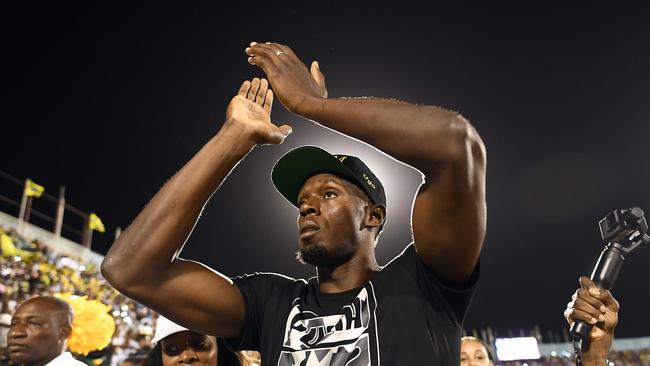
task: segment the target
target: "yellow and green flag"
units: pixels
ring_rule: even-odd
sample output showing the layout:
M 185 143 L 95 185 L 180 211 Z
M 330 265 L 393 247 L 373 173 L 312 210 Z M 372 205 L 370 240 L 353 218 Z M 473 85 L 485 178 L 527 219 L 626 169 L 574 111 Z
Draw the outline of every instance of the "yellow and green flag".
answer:
M 88 227 L 93 230 L 103 233 L 105 232 L 105 228 L 104 225 L 99 217 L 94 213 L 90 213 L 88 220 Z
M 38 198 L 42 195 L 44 191 L 44 187 L 36 183 L 29 179 L 26 179 L 24 193 L 27 196 L 32 196 Z

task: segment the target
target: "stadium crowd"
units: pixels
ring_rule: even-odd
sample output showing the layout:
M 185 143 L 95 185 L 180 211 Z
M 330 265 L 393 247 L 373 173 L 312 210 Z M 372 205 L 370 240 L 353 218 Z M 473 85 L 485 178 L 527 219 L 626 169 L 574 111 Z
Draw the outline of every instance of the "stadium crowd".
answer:
M 6 346 L 7 334 L 12 317 L 18 305 L 27 300 L 36 296 L 57 296 L 67 294 L 106 305 L 106 311 L 112 318 L 116 327 L 107 329 L 98 326 L 93 317 L 83 325 L 83 319 L 76 320 L 73 327 L 88 327 L 85 335 L 110 331 L 110 342 L 99 349 L 89 350 L 95 345 L 90 338 L 85 345 L 85 349 L 80 352 L 68 344 L 75 358 L 89 365 L 113 366 L 118 365 L 142 365 L 146 354 L 151 352 L 155 326 L 158 318 L 156 313 L 122 295 L 110 286 L 101 276 L 98 267 L 90 263 L 83 263 L 78 259 L 56 253 L 43 243 L 36 241 L 30 241 L 19 235 L 14 229 L 0 228 L 0 365 L 10 365 Z M 650 365 L 650 349 L 634 351 L 612 351 L 609 356 L 610 365 Z M 506 366 L 560 366 L 575 365 L 573 355 L 561 354 L 556 356 L 543 357 L 538 360 L 495 362 L 493 363 Z M 256 352 L 247 352 L 240 356 L 240 362 L 252 366 L 262 364 Z

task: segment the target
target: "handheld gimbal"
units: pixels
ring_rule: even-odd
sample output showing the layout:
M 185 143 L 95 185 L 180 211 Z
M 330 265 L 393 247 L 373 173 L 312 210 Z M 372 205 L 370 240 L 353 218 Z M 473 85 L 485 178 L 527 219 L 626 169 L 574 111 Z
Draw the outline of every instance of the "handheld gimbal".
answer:
M 609 214 L 599 222 L 601 237 L 607 243 L 599 258 L 591 275 L 591 279 L 600 288 L 608 290 L 612 288 L 622 267 L 626 255 L 641 245 L 650 243 L 650 237 L 647 233 L 648 227 L 642 208 L 635 207 L 628 209 L 617 209 Z M 593 326 L 582 321 L 575 321 L 570 329 L 570 333 L 576 341 L 580 340 L 580 348 L 584 353 L 589 349 L 590 341 L 589 335 Z

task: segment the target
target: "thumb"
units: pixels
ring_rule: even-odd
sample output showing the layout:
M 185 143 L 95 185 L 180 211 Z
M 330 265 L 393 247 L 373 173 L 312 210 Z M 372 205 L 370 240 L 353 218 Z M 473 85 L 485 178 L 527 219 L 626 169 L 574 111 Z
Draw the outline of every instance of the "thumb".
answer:
M 593 289 L 591 288 L 597 289 L 597 287 L 596 285 L 589 277 L 585 276 L 581 276 L 579 280 L 579 281 L 581 288 L 586 289 Z
M 311 75 L 318 85 L 322 87 L 324 89 L 326 89 L 325 84 L 325 78 L 323 74 L 320 70 L 320 69 L 319 65 L 317 61 L 313 61 L 311 65 L 310 70 Z M 327 98 L 327 95 L 323 96 Z
M 278 127 L 278 129 L 281 131 L 285 138 L 292 132 L 292 130 L 291 126 L 287 125 L 283 125 Z
M 276 128 L 275 128 L 270 137 L 270 139 L 269 143 L 274 144 L 281 144 L 288 135 L 292 132 L 292 128 L 288 125 L 283 125 Z

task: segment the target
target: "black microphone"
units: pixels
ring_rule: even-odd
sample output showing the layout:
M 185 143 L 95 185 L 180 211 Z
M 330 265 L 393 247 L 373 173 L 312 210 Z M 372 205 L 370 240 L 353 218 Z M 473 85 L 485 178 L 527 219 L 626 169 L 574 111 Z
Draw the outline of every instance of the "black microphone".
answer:
M 634 207 L 635 208 L 614 210 L 599 222 L 601 236 L 607 243 L 598 260 L 591 275 L 592 281 L 601 289 L 610 290 L 615 283 L 625 260 L 624 256 L 642 244 L 650 243 L 650 238 L 647 234 L 648 228 L 642 208 Z M 580 349 L 584 352 L 588 351 L 590 344 L 590 335 L 593 325 L 577 320 L 571 326 L 570 333 L 574 338 L 581 341 Z

